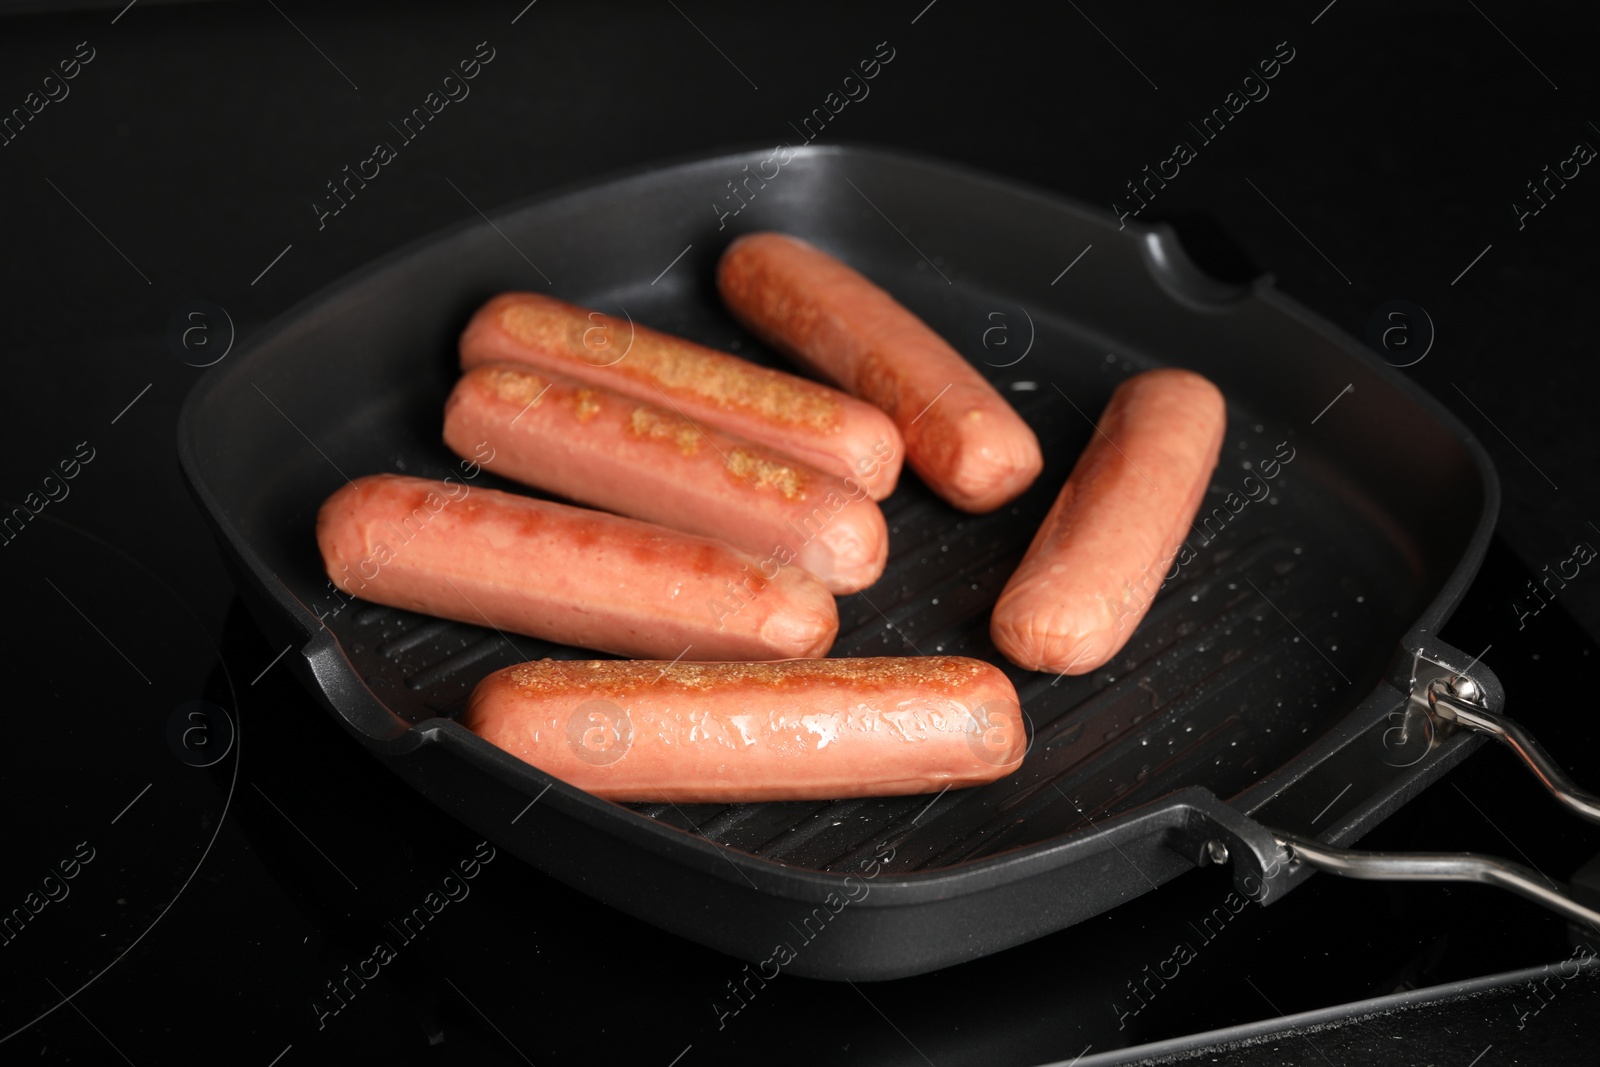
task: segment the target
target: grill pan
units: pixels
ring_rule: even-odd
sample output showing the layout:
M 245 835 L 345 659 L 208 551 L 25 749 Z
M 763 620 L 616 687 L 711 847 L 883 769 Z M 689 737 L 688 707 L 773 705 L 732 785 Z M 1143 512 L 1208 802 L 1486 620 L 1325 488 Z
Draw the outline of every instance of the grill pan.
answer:
M 1207 861 L 1230 861 L 1237 884 L 1261 904 L 1273 901 L 1465 756 L 1483 736 L 1449 728 L 1427 706 L 1428 683 L 1470 670 L 1479 708 L 1504 703 L 1492 671 L 1434 637 L 1476 573 L 1498 508 L 1499 484 L 1484 450 L 1446 410 L 1332 326 L 1262 281 L 1226 286 L 1195 269 L 1168 228 L 1117 222 L 1099 211 L 962 169 L 878 150 L 804 148 L 732 215 L 728 182 L 743 182 L 771 152 L 730 155 L 656 168 L 518 205 L 408 246 L 290 310 L 201 380 L 187 401 L 178 427 L 181 466 L 258 622 L 276 642 L 294 644 L 290 668 L 366 748 L 457 819 L 552 876 L 644 920 L 765 967 L 786 943 L 788 973 L 848 980 L 903 977 L 979 957 L 1085 920 Z M 455 340 L 474 309 L 498 291 L 531 288 L 780 366 L 720 308 L 712 282 L 715 259 L 735 235 L 758 229 L 783 229 L 830 251 L 885 286 L 987 374 L 1037 432 L 1048 463 L 1036 486 L 1007 509 L 976 518 L 949 509 L 907 472 L 884 508 L 891 530 L 890 566 L 876 586 L 841 601 L 837 656 L 955 654 L 984 658 L 1008 670 L 1028 719 L 1030 751 L 1018 772 L 989 786 L 918 797 L 730 805 L 619 805 L 592 797 L 484 743 L 454 721 L 476 681 L 497 668 L 538 657 L 593 658 L 596 654 L 337 596 L 322 572 L 313 534 L 317 506 L 347 478 L 390 470 L 441 478 L 458 467 L 441 442 L 442 404 L 457 376 Z M 1222 387 L 1230 409 L 1223 454 L 1189 544 L 1196 556 L 1165 586 L 1125 650 L 1103 670 L 1074 679 L 1023 671 L 1004 661 L 988 639 L 988 611 L 1060 487 L 1115 385 L 1131 373 L 1168 363 L 1198 370 Z M 1269 497 L 1238 506 L 1274 461 Z M 524 491 L 485 473 L 474 484 Z

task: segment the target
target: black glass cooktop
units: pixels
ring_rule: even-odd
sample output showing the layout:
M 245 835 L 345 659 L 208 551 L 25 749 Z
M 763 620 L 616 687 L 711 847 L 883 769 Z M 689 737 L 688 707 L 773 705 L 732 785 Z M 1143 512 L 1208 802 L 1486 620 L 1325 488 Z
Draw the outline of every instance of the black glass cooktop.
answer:
M 1261 273 L 1411 374 L 1481 437 L 1507 490 L 1498 540 L 1443 640 L 1485 656 L 1521 718 L 1582 783 L 1600 783 L 1600 747 L 1584 686 L 1600 632 L 1600 592 L 1573 546 L 1599 543 L 1587 314 L 1600 190 L 1589 190 L 1592 17 L 1563 7 L 1423 4 L 1392 14 L 1345 2 L 1146 14 L 1089 3 L 1057 12 L 917 0 L 903 9 L 635 3 L 624 13 L 520 1 L 444 9 L 228 4 L 0 5 L 0 223 L 7 238 L 1 541 L 9 710 L 1 785 L 10 817 L 0 877 L 0 1059 L 30 1063 L 563 1063 L 1087 1064 L 1168 1058 L 1228 1040 L 1222 1063 L 1587 1063 L 1600 999 L 1587 943 L 1565 922 L 1490 887 L 1356 883 L 1318 875 L 1272 907 L 1240 906 L 1222 869 L 1198 870 L 1085 924 L 959 968 L 885 984 L 753 979 L 746 965 L 631 919 L 493 849 L 367 756 L 292 680 L 241 604 L 176 469 L 175 414 L 201 368 L 292 303 L 401 244 L 511 200 L 670 157 L 790 142 L 881 144 L 961 162 L 1175 228 L 1208 271 L 1237 282 Z M 1559 809 L 1503 749 L 1485 747 L 1361 842 L 1367 848 L 1489 851 L 1600 895 L 1600 833 Z M 1094 250 L 1062 249 L 1060 287 L 1093 265 Z M 938 232 L 906 234 L 937 266 Z M 707 212 L 738 210 L 734 189 Z

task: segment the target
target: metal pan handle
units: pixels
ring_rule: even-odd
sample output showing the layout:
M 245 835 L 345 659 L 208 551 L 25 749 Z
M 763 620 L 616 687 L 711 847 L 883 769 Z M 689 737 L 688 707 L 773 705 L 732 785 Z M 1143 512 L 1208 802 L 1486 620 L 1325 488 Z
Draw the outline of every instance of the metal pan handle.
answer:
M 1534 901 L 1570 919 L 1600 929 L 1600 913 L 1575 902 L 1562 884 L 1547 880 L 1525 867 L 1495 857 L 1472 853 L 1402 853 L 1364 852 L 1339 849 L 1287 833 L 1275 833 L 1274 838 L 1297 860 L 1316 870 L 1358 879 L 1406 881 L 1470 881 L 1496 885 Z
M 1486 734 L 1505 744 L 1518 755 L 1544 786 L 1571 811 L 1593 823 L 1600 824 L 1600 798 L 1578 787 L 1557 765 L 1525 728 L 1511 719 L 1493 713 L 1481 705 L 1479 687 L 1469 676 L 1454 676 L 1447 679 L 1437 679 L 1428 684 L 1427 695 L 1429 714 L 1437 726 L 1442 723 Z
M 1495 857 L 1471 853 L 1392 853 L 1343 850 L 1289 832 L 1273 831 L 1274 839 L 1292 858 L 1313 869 L 1356 879 L 1412 881 L 1469 881 L 1496 885 L 1538 903 L 1562 915 L 1600 931 L 1600 913 L 1576 902 L 1565 887 L 1527 868 Z M 1520 757 L 1541 783 L 1568 809 L 1591 822 L 1600 823 L 1600 798 L 1578 787 L 1519 723 L 1486 709 L 1479 684 L 1463 673 L 1432 679 L 1425 688 L 1427 714 L 1437 737 L 1459 728 L 1485 734 L 1504 743 Z

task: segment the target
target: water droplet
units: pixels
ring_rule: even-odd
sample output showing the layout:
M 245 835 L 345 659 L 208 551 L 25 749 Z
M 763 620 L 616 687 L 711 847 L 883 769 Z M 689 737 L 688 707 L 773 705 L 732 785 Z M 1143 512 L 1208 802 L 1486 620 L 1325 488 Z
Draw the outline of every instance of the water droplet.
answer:
M 1081 721 L 1073 724 L 1046 744 L 1048 749 L 1075 743 L 1081 736 L 1083 731 L 1083 724 Z

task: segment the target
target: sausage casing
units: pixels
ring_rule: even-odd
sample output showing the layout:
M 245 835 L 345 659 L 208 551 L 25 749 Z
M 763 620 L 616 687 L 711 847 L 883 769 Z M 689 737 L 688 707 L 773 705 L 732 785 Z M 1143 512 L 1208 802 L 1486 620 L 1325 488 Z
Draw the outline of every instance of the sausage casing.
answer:
M 815 800 L 934 792 L 996 780 L 1018 767 L 1028 746 L 1015 690 L 1001 670 L 981 661 L 957 657 L 849 658 L 758 663 L 543 660 L 501 670 L 482 680 L 471 697 L 461 723 L 496 745 L 554 776 L 612 800 L 726 803 L 775 800 Z
M 342 590 L 377 603 L 621 655 L 670 658 L 690 654 L 738 661 L 825 655 L 838 632 L 835 600 L 815 577 L 797 568 L 783 568 L 768 580 L 758 573 L 759 561 L 722 542 L 626 518 L 455 482 L 385 474 L 361 478 L 332 493 L 318 513 L 317 536 L 327 573 Z
M 493 458 L 482 463 L 490 471 L 579 502 L 692 533 L 719 538 L 761 559 L 765 573 L 793 563 L 817 576 L 836 594 L 854 593 L 880 577 L 887 559 L 888 534 L 884 516 L 859 483 L 852 488 L 789 457 L 706 425 L 697 425 L 677 413 L 606 389 L 514 364 L 482 364 L 465 373 L 446 403 L 444 441 L 464 458 L 474 455 L 483 441 L 493 447 Z
M 644 326 L 535 293 L 505 293 L 489 301 L 473 316 L 459 342 L 463 369 L 487 362 L 517 362 L 605 387 L 671 409 L 696 422 L 717 427 L 792 456 L 828 474 L 859 482 L 876 501 L 893 492 L 905 448 L 895 424 L 878 409 L 822 384 L 767 367 Z
M 934 491 L 958 509 L 979 513 L 993 510 L 1022 493 L 1043 469 L 1037 437 L 1010 405 L 967 360 L 921 320 L 861 274 L 804 241 L 774 232 L 738 237 L 724 253 L 718 267 L 718 288 L 732 314 L 762 339 L 828 380 L 887 413 L 902 433 L 910 465 Z
M 1123 382 L 1113 394 L 1091 439 L 993 610 L 990 633 L 997 647 L 1015 664 L 1034 670 L 1081 675 L 1102 665 L 1121 649 L 1147 611 L 1187 533 L 1217 463 L 1226 425 L 1226 405 L 1219 390 L 1202 376 L 1175 368 L 1142 373 Z

